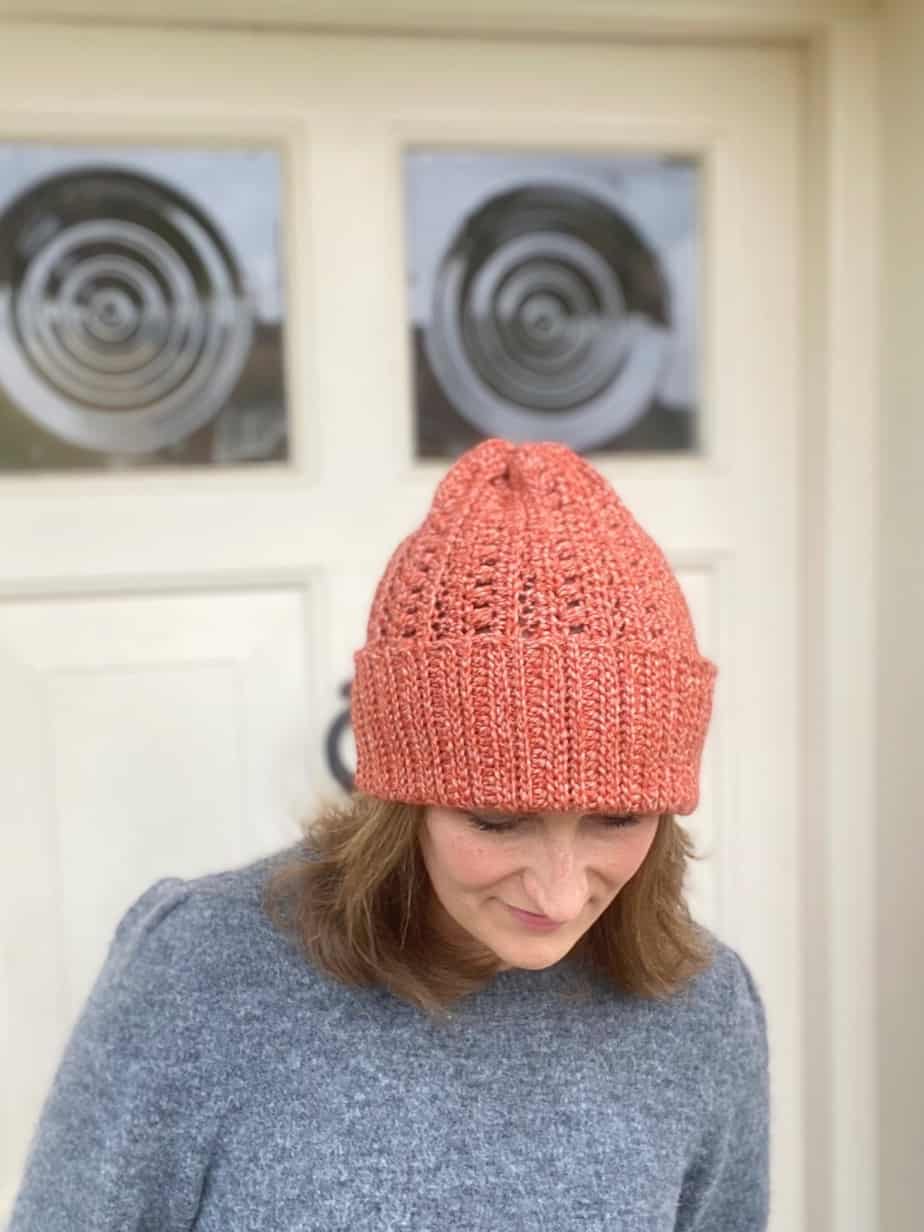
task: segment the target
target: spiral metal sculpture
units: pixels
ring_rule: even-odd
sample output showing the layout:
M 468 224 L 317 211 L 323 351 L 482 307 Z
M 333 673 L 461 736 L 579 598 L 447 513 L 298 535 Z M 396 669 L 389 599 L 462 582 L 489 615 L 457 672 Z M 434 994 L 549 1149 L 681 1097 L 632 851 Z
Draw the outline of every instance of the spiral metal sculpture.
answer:
M 635 229 L 611 202 L 586 186 L 534 183 L 494 195 L 466 219 L 444 256 L 435 283 L 425 343 L 429 361 L 452 405 L 483 433 L 533 441 L 553 437 L 577 449 L 594 447 L 631 426 L 648 408 L 662 370 L 668 337 L 669 295 L 658 260 Z
M 176 443 L 216 416 L 235 386 L 249 354 L 253 332 L 253 309 L 234 256 L 217 229 L 189 199 L 168 186 L 145 177 L 104 168 L 60 175 L 44 180 L 14 201 L 0 219 L 0 382 L 21 410 L 58 437 L 87 448 L 125 454 L 148 453 Z

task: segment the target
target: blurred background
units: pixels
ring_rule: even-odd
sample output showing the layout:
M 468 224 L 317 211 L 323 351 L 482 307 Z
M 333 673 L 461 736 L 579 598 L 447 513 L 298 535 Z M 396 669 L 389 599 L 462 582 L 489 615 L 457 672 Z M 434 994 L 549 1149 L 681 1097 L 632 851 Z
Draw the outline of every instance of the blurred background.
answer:
M 350 679 L 373 588 L 395 544 L 422 519 L 438 479 L 459 454 L 487 436 L 562 441 L 591 458 L 669 555 L 690 603 L 702 650 L 721 667 L 693 834 L 703 855 L 688 887 L 697 914 L 746 955 L 768 1003 L 774 1078 L 774 1232 L 910 1232 L 920 1225 L 914 1182 L 922 1141 L 922 810 L 915 775 L 924 701 L 924 430 L 916 384 L 923 296 L 924 0 L 592 0 L 417 1 L 0 0 L 0 925 L 1 1220 L 14 1192 L 39 1104 L 122 911 L 159 876 L 197 877 L 291 843 L 319 803 L 351 789 Z

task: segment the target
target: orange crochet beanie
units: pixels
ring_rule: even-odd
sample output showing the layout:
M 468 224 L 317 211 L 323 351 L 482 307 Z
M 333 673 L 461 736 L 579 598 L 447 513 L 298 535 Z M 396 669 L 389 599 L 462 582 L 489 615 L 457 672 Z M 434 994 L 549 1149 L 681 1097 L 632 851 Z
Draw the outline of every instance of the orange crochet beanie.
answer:
M 356 789 L 390 800 L 514 811 L 692 812 L 697 805 L 700 759 L 711 710 L 715 666 L 699 654 L 687 604 L 666 559 L 599 472 L 568 448 L 556 443 L 518 444 L 491 438 L 463 455 L 441 480 L 425 522 L 397 547 L 378 585 L 370 613 L 366 645 L 355 654 L 352 719 L 357 752 Z

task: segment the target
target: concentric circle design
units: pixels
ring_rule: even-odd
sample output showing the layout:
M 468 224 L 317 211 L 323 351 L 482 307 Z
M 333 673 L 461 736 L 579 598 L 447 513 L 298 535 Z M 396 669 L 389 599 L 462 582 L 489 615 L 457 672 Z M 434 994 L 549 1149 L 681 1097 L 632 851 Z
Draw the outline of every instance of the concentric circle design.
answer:
M 424 339 L 430 363 L 452 405 L 482 433 L 526 440 L 555 438 L 575 448 L 590 448 L 627 429 L 646 412 L 660 376 L 667 346 L 668 294 L 657 257 L 617 208 L 596 187 L 533 183 L 495 194 L 465 220 L 442 261 L 434 286 L 431 317 Z
M 190 201 L 162 183 L 116 171 L 95 170 L 46 179 L 12 204 L 0 221 L 0 381 L 23 411 L 55 435 L 79 445 L 112 453 L 146 454 L 179 442 L 216 415 L 232 392 L 247 360 L 253 333 L 253 309 L 233 254 L 213 223 Z

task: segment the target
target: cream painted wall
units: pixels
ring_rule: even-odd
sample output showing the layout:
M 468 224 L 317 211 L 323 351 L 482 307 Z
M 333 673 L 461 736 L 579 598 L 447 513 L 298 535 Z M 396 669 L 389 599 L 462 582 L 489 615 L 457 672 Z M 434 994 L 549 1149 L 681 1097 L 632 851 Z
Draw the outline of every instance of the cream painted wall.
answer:
M 880 911 L 879 964 L 881 1132 L 881 1232 L 911 1232 L 922 1227 L 921 1164 L 924 1153 L 924 1050 L 924 886 L 924 800 L 920 781 L 924 727 L 924 368 L 921 361 L 924 324 L 924 0 L 889 0 L 884 9 L 883 70 L 884 175 L 883 368 L 880 561 L 880 850 L 878 876 Z

